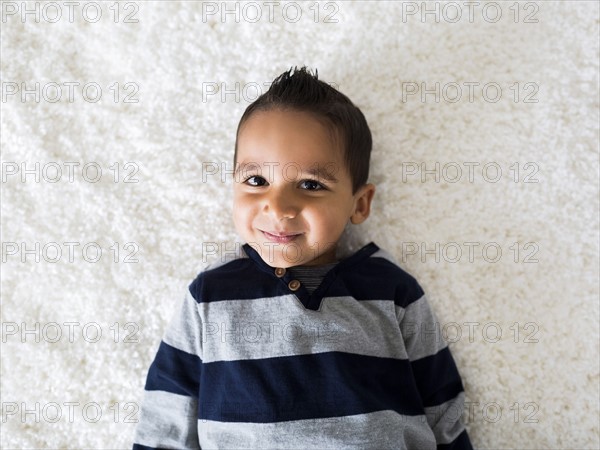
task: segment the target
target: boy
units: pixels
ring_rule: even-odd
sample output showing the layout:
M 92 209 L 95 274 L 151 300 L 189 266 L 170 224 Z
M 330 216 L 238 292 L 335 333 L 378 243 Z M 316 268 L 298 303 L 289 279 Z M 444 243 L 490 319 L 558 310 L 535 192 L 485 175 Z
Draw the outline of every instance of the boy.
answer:
M 303 69 L 280 74 L 268 91 L 247 108 L 240 121 L 236 135 L 233 216 L 236 229 L 246 242 L 237 257 L 204 270 L 191 285 L 180 311 L 167 330 L 149 372 L 134 448 L 223 448 L 282 449 L 330 448 L 471 449 L 471 443 L 460 420 L 464 399 L 463 386 L 453 360 L 419 284 L 392 261 L 390 256 L 373 243 L 338 261 L 338 243 L 347 223 L 358 224 L 367 219 L 376 187 L 367 183 L 371 145 L 371 133 L 362 112 L 344 95 Z

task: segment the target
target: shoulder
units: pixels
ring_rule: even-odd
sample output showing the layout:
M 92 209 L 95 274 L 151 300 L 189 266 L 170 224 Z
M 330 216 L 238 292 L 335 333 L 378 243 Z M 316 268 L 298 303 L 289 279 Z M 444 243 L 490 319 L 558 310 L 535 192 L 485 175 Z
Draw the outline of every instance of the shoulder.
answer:
M 235 250 L 221 253 L 216 260 L 214 260 L 200 271 L 189 286 L 189 290 L 196 301 L 200 301 L 201 295 L 207 284 L 219 283 L 225 286 L 231 285 L 232 279 L 237 279 L 244 278 L 244 272 L 248 272 L 252 267 L 252 263 L 245 251 L 242 245 L 236 245 Z
M 372 243 L 359 250 L 359 252 L 369 247 L 370 251 L 369 256 L 348 267 L 343 273 L 343 277 L 356 287 L 362 286 L 371 292 L 370 296 L 374 295 L 383 298 L 393 299 L 398 306 L 405 307 L 409 304 L 420 299 L 425 294 L 415 277 L 402 268 L 391 253 Z

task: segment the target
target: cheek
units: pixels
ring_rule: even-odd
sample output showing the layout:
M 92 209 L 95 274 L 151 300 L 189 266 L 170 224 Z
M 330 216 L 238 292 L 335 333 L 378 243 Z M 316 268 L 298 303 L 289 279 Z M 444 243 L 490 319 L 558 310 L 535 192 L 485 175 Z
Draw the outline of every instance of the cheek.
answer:
M 232 213 L 234 224 L 238 227 L 243 224 L 245 215 L 244 210 L 244 204 L 239 195 L 234 192 L 234 197 L 232 207 L 233 210 Z
M 310 214 L 310 218 L 307 216 L 308 221 L 318 227 L 318 232 L 321 234 L 327 234 L 334 233 L 344 228 L 346 223 L 349 218 L 349 214 L 346 213 L 348 209 L 346 205 L 334 202 L 331 203 L 318 208 L 311 209 Z
M 255 211 L 255 206 L 251 200 L 246 196 L 242 193 L 234 193 L 233 202 L 233 214 L 234 222 L 236 225 L 246 225 L 251 223 L 256 213 Z

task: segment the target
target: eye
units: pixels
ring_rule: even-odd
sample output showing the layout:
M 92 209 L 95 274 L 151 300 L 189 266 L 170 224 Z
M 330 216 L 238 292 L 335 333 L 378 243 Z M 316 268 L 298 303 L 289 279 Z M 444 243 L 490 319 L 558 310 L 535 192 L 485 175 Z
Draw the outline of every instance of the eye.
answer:
M 243 182 L 251 186 L 258 187 L 263 186 L 267 184 L 267 182 L 263 177 L 259 176 L 252 176 L 250 177 Z
M 326 189 L 322 184 L 314 180 L 303 180 L 300 184 L 301 188 L 304 189 L 311 191 L 315 191 L 324 190 Z

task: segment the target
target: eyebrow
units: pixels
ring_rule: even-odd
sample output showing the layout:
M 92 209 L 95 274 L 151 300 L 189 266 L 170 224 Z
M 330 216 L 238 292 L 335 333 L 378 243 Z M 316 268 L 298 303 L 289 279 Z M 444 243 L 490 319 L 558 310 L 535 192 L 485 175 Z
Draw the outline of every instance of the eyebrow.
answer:
M 257 168 L 262 171 L 262 169 L 261 165 L 257 163 L 252 161 L 251 162 L 247 162 L 243 161 L 245 162 L 236 162 L 235 165 L 234 171 L 234 175 L 237 175 L 241 170 L 247 171 L 252 169 Z
M 328 171 L 324 168 L 316 167 L 318 168 L 311 168 L 304 171 L 303 172 L 313 176 L 318 179 L 322 179 L 333 183 L 337 183 L 338 179 L 332 173 Z
M 327 181 L 331 183 L 338 183 L 339 181 L 334 175 L 331 171 L 326 170 L 326 167 L 311 167 L 305 170 L 302 170 L 302 174 L 306 174 L 311 176 L 319 180 L 323 180 Z M 262 164 L 252 161 L 248 162 L 237 162 L 234 174 L 235 177 L 239 172 L 244 171 L 250 172 L 254 169 L 262 170 Z

